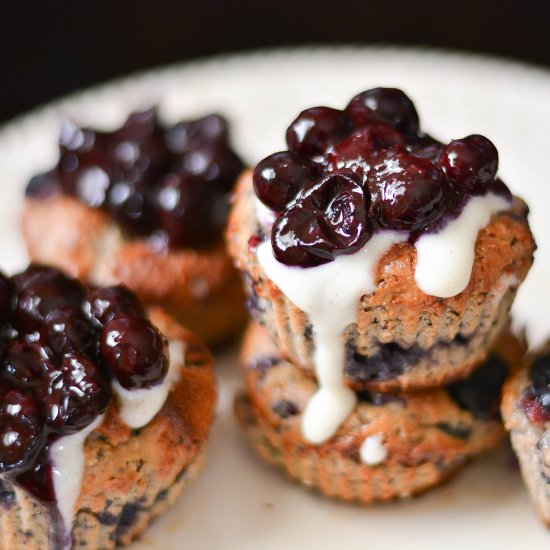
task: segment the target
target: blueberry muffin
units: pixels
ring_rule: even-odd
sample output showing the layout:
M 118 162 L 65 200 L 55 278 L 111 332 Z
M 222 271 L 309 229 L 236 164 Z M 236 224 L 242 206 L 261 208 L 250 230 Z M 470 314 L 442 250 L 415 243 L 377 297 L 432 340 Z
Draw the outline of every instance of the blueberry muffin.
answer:
M 440 484 L 473 457 L 494 446 L 504 435 L 498 412 L 501 386 L 508 371 L 508 361 L 519 353 L 519 347 L 513 337 L 502 341 L 499 349 L 495 348 L 485 363 L 468 378 L 436 390 L 397 394 L 362 391 L 353 410 L 331 438 L 318 445 L 312 445 L 302 434 L 303 413 L 316 388 L 315 382 L 302 370 L 283 359 L 266 329 L 254 323 L 245 336 L 242 358 L 247 390 L 236 398 L 236 413 L 242 428 L 258 454 L 266 461 L 279 467 L 300 483 L 333 498 L 364 503 L 407 497 L 420 493 Z
M 527 206 L 513 196 L 497 175 L 499 153 L 488 139 L 477 134 L 443 144 L 420 130 L 417 112 L 411 100 L 400 90 L 379 88 L 356 95 L 344 110 L 316 106 L 301 113 L 286 131 L 288 150 L 271 155 L 241 177 L 227 231 L 228 246 L 238 268 L 243 272 L 252 315 L 270 330 L 282 355 L 315 375 L 321 385 L 388 391 L 433 388 L 466 376 L 482 361 L 505 324 L 516 292 L 532 264 L 535 245 L 527 220 Z M 351 392 L 344 395 L 351 407 Z
M 535 508 L 542 521 L 550 527 L 550 343 L 525 360 L 521 369 L 506 382 L 503 393 L 502 412 L 506 428 L 510 434 L 512 445 L 518 458 L 523 478 L 528 489 Z
M 27 187 L 22 229 L 33 261 L 57 265 L 76 277 L 98 286 L 122 283 L 134 290 L 147 305 L 159 305 L 208 344 L 217 345 L 226 342 L 242 330 L 245 320 L 244 299 L 239 279 L 224 248 L 222 233 L 226 220 L 229 194 L 244 164 L 229 146 L 227 122 L 216 114 L 166 127 L 158 122 L 155 109 L 132 114 L 122 127 L 112 132 L 100 132 L 66 123 L 61 130 L 59 159 L 55 168 L 32 179 Z
M 1 352 L 0 381 L 0 549 L 9 550 L 108 549 L 127 544 L 140 535 L 150 522 L 172 504 L 187 484 L 196 477 L 204 461 L 204 452 L 216 401 L 216 390 L 210 354 L 198 340 L 159 308 L 146 309 L 134 293 L 122 286 L 89 289 L 56 269 L 35 265 L 13 277 L 0 276 Z

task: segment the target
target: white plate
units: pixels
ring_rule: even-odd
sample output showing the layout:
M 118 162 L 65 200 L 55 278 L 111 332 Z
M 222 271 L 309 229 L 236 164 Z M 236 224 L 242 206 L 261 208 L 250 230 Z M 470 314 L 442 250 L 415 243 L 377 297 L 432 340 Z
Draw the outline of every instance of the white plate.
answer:
M 550 73 L 522 65 L 479 57 L 427 51 L 385 48 L 286 50 L 223 58 L 150 72 L 81 93 L 17 120 L 0 131 L 0 167 L 1 189 L 0 214 L 0 265 L 9 272 L 25 267 L 27 260 L 18 227 L 24 186 L 31 174 L 49 167 L 56 159 L 58 130 L 61 118 L 69 116 L 84 124 L 112 127 L 120 123 L 130 110 L 158 102 L 167 121 L 217 110 L 226 114 L 233 123 L 234 143 L 251 164 L 283 146 L 284 128 L 303 107 L 321 104 L 343 107 L 350 97 L 361 90 L 380 85 L 402 87 L 415 101 L 425 129 L 444 140 L 473 133 L 485 133 L 496 143 L 501 155 L 501 174 L 513 191 L 523 196 L 532 207 L 531 224 L 539 244 L 535 266 L 521 290 L 514 308 L 518 327 L 525 325 L 534 343 L 540 343 L 550 331 L 546 323 L 550 304 L 550 183 L 547 172 L 550 161 Z M 156 523 L 133 549 L 174 550 L 184 548 L 265 549 L 331 548 L 410 549 L 518 548 L 550 541 L 550 534 L 537 522 L 518 474 L 503 449 L 476 461 L 445 486 L 414 500 L 365 508 L 330 502 L 306 491 L 259 462 L 242 439 L 232 415 L 232 398 L 239 384 L 235 352 L 218 359 L 222 399 L 209 447 L 209 459 L 203 474 L 165 517 Z

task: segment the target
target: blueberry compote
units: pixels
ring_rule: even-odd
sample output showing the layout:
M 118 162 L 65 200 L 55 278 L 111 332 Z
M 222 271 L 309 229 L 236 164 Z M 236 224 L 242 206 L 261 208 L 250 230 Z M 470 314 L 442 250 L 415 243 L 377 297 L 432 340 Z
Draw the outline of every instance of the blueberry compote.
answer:
M 111 383 L 113 379 L 129 390 L 149 387 L 160 384 L 166 375 L 168 367 L 167 341 L 148 319 L 144 307 L 137 297 L 124 286 L 90 289 L 56 269 L 32 264 L 27 270 L 10 278 L 0 273 L 0 476 L 25 489 L 51 510 L 53 526 L 60 524 L 53 481 L 53 466 L 49 453 L 50 446 L 60 438 L 74 434 L 91 425 L 106 409 L 112 398 Z M 54 547 L 65 547 L 63 532 L 57 529 L 54 536 Z
M 290 124 L 286 134 L 288 150 L 276 153 L 262 160 L 253 171 L 254 188 L 259 200 L 278 215 L 270 234 L 274 256 L 281 262 L 291 266 L 312 267 L 332 261 L 337 255 L 354 253 L 369 240 L 374 232 L 385 229 L 408 232 L 411 244 L 423 233 L 438 231 L 448 221 L 458 216 L 470 197 L 491 192 L 510 198 L 510 192 L 496 176 L 498 165 L 498 153 L 491 141 L 480 135 L 473 135 L 444 144 L 420 131 L 419 118 L 413 103 L 401 90 L 390 88 L 376 88 L 357 94 L 343 111 L 322 106 L 305 110 Z
M 180 122 L 170 127 L 160 126 L 155 109 L 150 110 L 131 114 L 122 127 L 112 132 L 101 132 L 87 128 L 80 128 L 68 123 L 62 127 L 59 144 L 60 155 L 56 167 L 47 173 L 36 176 L 28 183 L 26 196 L 39 199 L 61 193 L 71 196 L 91 207 L 109 211 L 128 237 L 147 237 L 155 234 L 157 242 L 166 242 L 172 247 L 207 248 L 219 243 L 228 210 L 228 198 L 236 179 L 244 164 L 229 146 L 227 121 L 217 115 L 211 115 L 195 120 Z
M 550 420 L 550 352 L 548 351 L 535 358 L 529 372 L 529 376 L 530 384 L 523 394 L 522 403 L 523 410 L 531 422 L 535 424 L 542 424 Z

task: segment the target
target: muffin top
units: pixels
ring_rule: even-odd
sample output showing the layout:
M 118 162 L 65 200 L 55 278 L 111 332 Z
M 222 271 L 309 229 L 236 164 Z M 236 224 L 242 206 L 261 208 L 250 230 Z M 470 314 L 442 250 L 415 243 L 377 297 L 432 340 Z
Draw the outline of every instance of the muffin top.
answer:
M 155 398 L 147 417 L 140 417 L 146 424 L 162 405 L 168 391 L 169 352 L 167 339 L 150 321 L 144 307 L 135 294 L 123 286 L 88 288 L 56 269 L 32 264 L 27 270 L 9 278 L 0 273 L 0 475 L 6 475 L 43 502 L 56 502 L 51 449 L 61 439 L 96 428 L 116 393 L 123 418 L 133 425 L 132 415 L 125 415 L 125 399 L 144 392 Z M 149 408 L 144 397 L 144 407 Z
M 59 160 L 53 169 L 31 179 L 26 190 L 26 197 L 41 200 L 61 194 L 70 196 L 90 207 L 108 211 L 128 238 L 151 238 L 158 245 L 174 248 L 208 249 L 219 244 L 228 209 L 228 198 L 236 178 L 244 164 L 229 144 L 228 125 L 225 119 L 215 113 L 199 119 L 182 121 L 172 126 L 162 126 L 158 119 L 155 108 L 146 111 L 133 113 L 120 128 L 111 132 L 102 132 L 88 128 L 80 128 L 71 123 L 65 123 L 61 130 L 59 142 Z
M 490 140 L 480 135 L 472 135 L 444 144 L 421 131 L 417 112 L 413 103 L 401 90 L 390 88 L 375 88 L 356 95 L 343 110 L 326 107 L 314 107 L 301 112 L 286 130 L 288 150 L 276 153 L 262 160 L 255 168 L 253 178 L 256 195 L 263 205 L 274 212 L 271 239 L 273 253 L 280 262 L 290 266 L 313 267 L 333 261 L 337 256 L 357 252 L 378 232 L 389 230 L 405 233 L 408 241 L 414 243 L 424 234 L 437 232 L 460 214 L 471 198 L 492 193 L 510 201 L 510 191 L 497 176 L 498 151 Z

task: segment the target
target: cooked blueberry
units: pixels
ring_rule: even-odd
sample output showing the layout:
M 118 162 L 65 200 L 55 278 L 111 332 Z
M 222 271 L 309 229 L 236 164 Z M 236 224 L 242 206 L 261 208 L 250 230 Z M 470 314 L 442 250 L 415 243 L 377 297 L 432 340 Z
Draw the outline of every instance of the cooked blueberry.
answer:
M 399 89 L 391 88 L 374 88 L 361 93 L 355 96 L 350 102 L 345 111 L 353 118 L 355 126 L 362 126 L 377 120 L 389 123 L 400 131 L 409 134 L 417 134 L 419 127 L 419 118 L 413 103 L 407 95 Z
M 134 112 L 129 115 L 123 125 L 113 133 L 112 140 L 118 142 L 143 142 L 149 138 L 158 127 L 157 109 L 153 107 L 142 111 Z
M 446 192 L 447 184 L 442 170 L 428 160 L 411 155 L 400 148 L 394 148 L 382 152 L 373 168 L 369 173 L 368 180 L 369 190 L 379 198 L 377 205 L 377 212 L 380 223 L 387 228 L 409 231 L 421 229 L 438 219 L 445 209 L 447 196 Z
M 25 391 L 33 391 L 39 393 L 47 390 L 53 372 L 55 371 L 55 367 L 51 360 L 47 351 L 38 343 L 29 343 L 18 339 L 8 343 L 6 349 L 3 351 L 0 366 L 0 386 L 5 388 L 8 387 L 15 388 Z
M 146 315 L 144 306 L 136 295 L 124 285 L 117 285 L 115 286 L 101 288 L 91 291 L 88 296 L 91 310 L 90 313 L 100 324 L 105 324 L 119 314 L 126 314 L 141 317 Z
M 396 130 L 390 126 L 378 123 L 375 123 L 369 126 L 361 128 L 355 131 L 332 148 L 327 155 L 327 164 L 331 167 L 333 171 L 345 169 L 350 169 L 365 180 L 368 172 L 373 161 L 376 157 L 380 149 L 403 143 L 402 135 Z
M 550 354 L 546 353 L 538 356 L 534 359 L 529 372 L 530 385 L 527 389 L 523 398 L 522 403 L 523 408 L 530 421 L 536 424 L 545 422 L 550 420 Z
M 178 123 L 166 131 L 166 142 L 169 149 L 174 153 L 182 153 L 194 150 L 207 143 L 223 141 L 227 140 L 227 122 L 221 115 L 213 114 L 195 120 L 187 121 Z
M 101 332 L 100 341 L 102 356 L 120 384 L 127 389 L 136 389 L 149 387 L 161 383 L 167 372 L 169 363 L 167 353 L 167 344 L 165 339 L 159 331 L 148 320 L 128 315 L 120 315 L 107 323 Z
M 286 135 L 286 140 L 290 149 L 308 157 L 315 157 L 324 153 L 328 147 L 345 136 L 351 129 L 351 121 L 345 113 L 339 110 L 327 107 L 315 107 L 303 111 L 292 123 L 287 130 Z
M 287 400 L 279 400 L 274 403 L 272 407 L 273 412 L 282 419 L 286 419 L 292 416 L 299 414 L 299 410 L 297 406 L 294 402 Z
M 350 176 L 332 175 L 318 181 L 306 187 L 298 198 L 275 222 L 271 237 L 274 254 L 278 260 L 285 264 L 309 267 L 326 263 L 341 254 L 350 254 L 358 250 L 370 237 L 367 215 L 369 199 L 360 184 Z
M 60 355 L 72 352 L 84 353 L 89 356 L 94 356 L 96 336 L 93 328 L 81 309 L 73 307 L 64 307 L 66 308 L 56 309 L 47 314 L 40 330 L 40 340 L 42 344 L 49 347 L 54 354 Z
M 56 376 L 52 378 L 48 393 L 43 398 L 47 408 L 47 420 L 49 424 L 56 432 L 64 435 L 73 433 L 86 427 L 105 411 L 111 396 L 110 382 L 107 378 L 91 360 L 84 356 L 76 353 L 70 353 L 64 356 Z
M 17 304 L 14 319 L 15 328 L 22 333 L 30 333 L 39 329 L 44 317 L 52 310 L 70 306 L 78 308 L 82 307 L 85 297 L 84 289 L 80 283 L 55 269 L 39 266 L 31 266 L 29 269 L 13 278 L 18 291 Z
M 165 181 L 159 190 L 157 200 L 161 226 L 168 236 L 171 246 L 178 247 L 206 248 L 217 243 L 226 218 L 229 205 L 228 194 L 213 184 L 201 178 L 187 174 L 171 174 Z
M 8 391 L 4 390 L 0 395 L 0 447 L 0 474 L 13 471 L 23 470 L 29 467 L 40 448 L 43 438 L 43 432 L 40 406 L 36 398 L 29 394 L 13 389 Z
M 129 235 L 133 236 L 149 234 L 154 229 L 156 221 L 154 207 L 150 197 L 144 184 L 136 184 L 125 181 L 120 181 L 115 183 L 110 187 L 107 199 L 107 204 L 110 211 L 113 216 L 122 226 Z
M 260 162 L 256 167 L 253 174 L 253 181 L 256 194 L 263 203 L 273 210 L 278 211 L 284 210 L 302 188 L 308 183 L 314 179 L 318 171 L 308 159 L 291 151 L 284 151 L 271 155 Z
M 484 136 L 478 135 L 471 135 L 465 138 L 451 141 L 443 150 L 440 160 L 440 164 L 448 179 L 455 190 L 461 193 L 474 195 L 484 193 L 489 185 L 495 178 L 498 168 L 498 151 L 492 142 Z
M 421 136 L 410 136 L 405 141 L 405 147 L 412 155 L 424 158 L 436 163 L 437 163 L 441 155 L 444 145 L 440 142 L 428 135 Z

